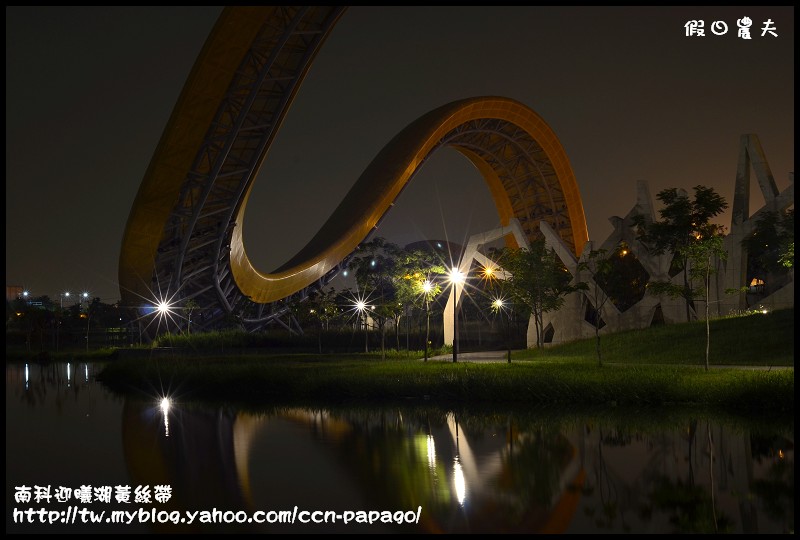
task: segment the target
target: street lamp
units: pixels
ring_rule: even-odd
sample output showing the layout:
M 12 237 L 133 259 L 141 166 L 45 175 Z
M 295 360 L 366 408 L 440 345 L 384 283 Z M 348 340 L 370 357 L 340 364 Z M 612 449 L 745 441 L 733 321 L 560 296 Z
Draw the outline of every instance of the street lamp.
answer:
M 425 280 L 422 285 L 425 297 L 426 321 L 426 331 L 425 344 L 424 361 L 428 361 L 428 347 L 429 339 L 430 317 L 429 306 L 430 294 L 433 288 L 432 284 L 429 280 Z
M 508 325 L 503 323 L 502 318 L 502 311 L 504 307 L 504 302 L 502 298 L 496 298 L 492 303 L 492 308 L 500 315 L 501 319 L 501 325 L 503 325 L 504 333 L 504 339 L 506 343 L 507 349 L 507 359 L 508 363 L 511 363 L 511 354 L 509 332 Z
M 358 300 L 355 305 L 355 307 L 361 316 L 363 317 L 365 333 L 365 352 L 368 353 L 368 332 L 366 316 L 366 312 L 367 306 L 363 300 Z
M 90 311 L 90 307 L 88 299 L 89 297 L 89 293 L 85 291 L 81 294 L 82 301 L 80 302 L 87 301 L 86 316 L 87 322 L 86 329 L 85 344 L 87 354 L 89 351 L 89 335 L 91 315 Z
M 60 318 L 62 313 L 60 312 L 56 320 L 56 352 L 60 351 L 59 350 L 60 324 L 61 324 Z M 63 311 L 63 300 L 65 296 L 69 299 L 70 294 L 67 290 L 66 292 L 60 293 L 60 310 Z
M 454 315 L 453 336 L 453 363 L 457 363 L 458 347 L 458 296 L 456 290 L 456 286 L 465 283 L 466 277 L 458 268 L 453 267 L 448 275 L 448 280 L 451 284 L 452 288 L 453 310 Z

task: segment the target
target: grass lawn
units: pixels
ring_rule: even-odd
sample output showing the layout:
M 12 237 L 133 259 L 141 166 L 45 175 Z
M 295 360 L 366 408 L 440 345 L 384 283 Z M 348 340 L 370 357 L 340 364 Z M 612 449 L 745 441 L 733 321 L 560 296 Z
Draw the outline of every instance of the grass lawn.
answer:
M 322 404 L 420 402 L 440 405 L 491 404 L 585 406 L 640 406 L 685 405 L 751 414 L 793 414 L 794 386 L 793 353 L 793 309 L 770 314 L 721 319 L 712 322 L 712 365 L 791 366 L 791 369 L 704 369 L 705 324 L 701 322 L 665 326 L 602 337 L 604 365 L 598 365 L 594 339 L 549 348 L 514 352 L 513 363 L 474 363 L 424 362 L 404 352 L 390 354 L 382 361 L 379 354 L 338 356 L 322 355 L 265 355 L 187 356 L 134 358 L 109 362 L 100 378 L 116 391 L 156 392 L 168 390 L 187 398 L 244 404 L 295 403 L 318 403 Z

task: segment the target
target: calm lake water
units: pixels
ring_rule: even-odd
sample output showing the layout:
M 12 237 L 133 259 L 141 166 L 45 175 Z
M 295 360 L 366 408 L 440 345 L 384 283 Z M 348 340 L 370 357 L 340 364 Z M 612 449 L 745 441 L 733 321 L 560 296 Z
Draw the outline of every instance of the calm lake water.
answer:
M 164 402 L 163 388 L 146 395 L 119 397 L 94 380 L 101 365 L 75 364 L 13 364 L 6 367 L 7 532 L 82 533 L 202 532 L 362 532 L 655 533 L 695 532 L 794 533 L 794 421 L 782 428 L 764 428 L 774 423 L 616 410 L 606 414 L 557 414 L 551 411 L 450 411 L 432 407 L 357 408 L 329 409 L 294 407 L 247 410 L 182 403 L 178 396 Z M 111 523 L 113 511 L 126 511 L 123 523 Z M 90 509 L 98 523 L 81 523 Z M 279 522 L 293 515 L 294 525 Z M 213 523 L 241 519 L 241 524 Z

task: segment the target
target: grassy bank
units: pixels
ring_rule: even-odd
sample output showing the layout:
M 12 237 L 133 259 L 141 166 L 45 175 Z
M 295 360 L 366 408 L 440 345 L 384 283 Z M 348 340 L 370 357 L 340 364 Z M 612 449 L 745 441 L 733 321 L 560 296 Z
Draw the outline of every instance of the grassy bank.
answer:
M 695 322 L 602 336 L 603 366 L 598 366 L 594 338 L 540 350 L 516 351 L 512 363 L 479 363 L 421 362 L 418 355 L 402 351 L 389 353 L 383 361 L 379 353 L 340 355 L 281 355 L 234 351 L 222 355 L 181 353 L 109 361 L 100 378 L 115 390 L 151 393 L 160 388 L 193 399 L 244 404 L 425 402 L 445 405 L 494 404 L 602 406 L 641 406 L 684 405 L 753 413 L 794 414 L 794 369 L 769 370 L 715 369 L 707 371 L 702 368 L 705 345 L 705 323 Z M 712 322 L 712 365 L 793 366 L 793 309 L 762 315 L 721 319 Z
M 715 319 L 710 322 L 711 345 L 710 350 L 710 365 L 787 366 L 794 366 L 794 309 L 786 309 L 763 314 Z M 636 330 L 601 336 L 601 351 L 603 362 L 627 364 L 660 364 L 705 365 L 706 329 L 704 321 L 696 322 L 657 326 L 644 330 Z M 534 349 L 515 352 L 512 358 L 520 360 L 528 359 L 541 360 L 583 360 L 597 362 L 596 343 L 594 339 L 586 339 L 540 350 Z
M 100 378 L 114 389 L 121 391 L 157 392 L 163 389 L 183 399 L 196 399 L 249 404 L 266 403 L 363 403 L 425 401 L 438 404 L 497 403 L 539 405 L 543 404 L 625 406 L 693 405 L 750 413 L 794 413 L 794 369 L 776 371 L 727 369 L 704 370 L 696 367 L 679 366 L 620 365 L 600 367 L 582 362 L 530 362 L 486 364 L 403 361 L 370 361 L 294 357 L 265 359 L 163 359 L 115 362 L 108 364 Z

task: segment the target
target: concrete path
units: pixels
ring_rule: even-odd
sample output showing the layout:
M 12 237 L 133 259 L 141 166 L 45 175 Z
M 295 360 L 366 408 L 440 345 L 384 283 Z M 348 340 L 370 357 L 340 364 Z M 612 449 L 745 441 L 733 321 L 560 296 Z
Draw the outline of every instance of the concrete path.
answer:
M 503 350 L 499 351 L 493 351 L 471 352 L 459 353 L 457 357 L 457 362 L 507 362 L 507 350 Z M 453 356 L 451 352 L 450 354 L 435 356 L 429 358 L 429 361 L 453 361 Z

